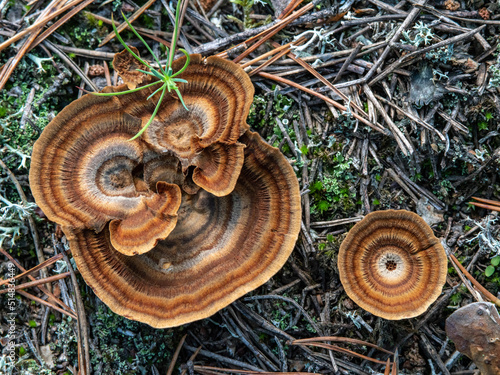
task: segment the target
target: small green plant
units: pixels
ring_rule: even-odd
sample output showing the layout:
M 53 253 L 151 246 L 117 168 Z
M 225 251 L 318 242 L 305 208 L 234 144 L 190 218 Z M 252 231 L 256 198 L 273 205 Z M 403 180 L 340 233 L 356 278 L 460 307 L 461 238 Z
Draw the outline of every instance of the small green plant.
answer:
M 243 14 L 244 18 L 243 22 L 235 17 L 231 16 L 227 16 L 230 20 L 235 22 L 240 23 L 247 29 L 257 27 L 271 22 L 272 18 L 269 16 L 263 21 L 257 22 L 250 17 L 252 11 L 252 7 L 257 3 L 264 5 L 266 5 L 266 2 L 261 0 L 230 0 L 230 2 L 235 4 L 241 6 L 243 10 Z
M 493 275 L 495 271 L 495 266 L 496 268 L 499 264 L 500 266 L 500 256 L 496 256 L 491 259 L 491 264 L 487 266 L 487 267 L 485 270 L 485 276 L 488 277 L 492 276 Z
M 352 164 L 352 159 L 345 159 L 341 152 L 337 152 L 334 156 L 329 156 L 329 164 L 325 168 L 322 178 L 311 183 L 309 187 L 313 202 L 311 206 L 311 213 L 315 215 L 322 215 L 327 211 L 340 209 L 345 211 L 352 207 L 352 203 L 355 197 L 355 193 L 349 187 L 349 180 L 353 178 L 350 172 Z
M 489 121 L 493 119 L 493 114 L 490 112 L 486 112 L 484 115 L 485 120 L 479 121 L 478 124 L 478 130 L 488 130 L 489 126 Z
M 152 76 L 158 80 L 148 84 L 137 88 L 120 92 L 110 93 L 91 93 L 97 96 L 108 96 L 123 95 L 139 91 L 156 85 L 161 84 L 161 87 L 152 93 L 147 99 L 148 100 L 161 91 L 160 97 L 151 117 L 144 127 L 133 137 L 129 140 L 133 140 L 141 136 L 150 125 L 154 119 L 164 98 L 166 92 L 174 91 L 177 95 L 186 110 L 188 111 L 178 87 L 178 83 L 187 83 L 187 81 L 176 77 L 183 72 L 188 66 L 191 58 L 185 49 L 179 49 L 186 57 L 186 63 L 180 70 L 174 73 L 172 67 L 175 54 L 175 49 L 180 29 L 180 12 L 183 1 L 178 1 L 176 9 L 175 22 L 171 45 L 171 48 L 166 50 L 167 63 L 164 69 L 158 58 L 149 46 L 133 27 L 123 13 L 121 14 L 129 27 L 144 45 L 151 54 L 159 66 L 159 70 L 154 69 L 151 65 L 141 58 L 130 49 L 122 39 L 113 21 L 112 26 L 118 40 L 132 56 L 149 69 L 149 71 L 138 69 L 136 70 L 140 72 Z
M 293 104 L 293 100 L 285 96 L 286 95 L 277 94 L 274 98 L 269 108 L 267 108 L 269 104 L 267 99 L 262 96 L 256 95 L 252 104 L 248 118 L 248 124 L 255 128 L 263 128 L 271 124 L 275 129 L 274 133 L 279 137 L 278 144 L 282 137 L 281 132 L 276 124 L 276 117 L 283 120 L 288 117 L 291 108 Z

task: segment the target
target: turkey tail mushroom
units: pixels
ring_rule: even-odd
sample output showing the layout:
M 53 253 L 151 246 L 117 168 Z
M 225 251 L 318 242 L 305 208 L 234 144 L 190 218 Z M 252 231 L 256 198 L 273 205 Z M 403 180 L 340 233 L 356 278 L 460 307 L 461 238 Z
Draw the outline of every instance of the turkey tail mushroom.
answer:
M 193 55 L 189 66 L 179 77 L 187 81 L 179 86 L 187 111 L 173 94 L 165 97 L 154 120 L 141 138 L 130 140 L 150 119 L 155 108 L 154 100 L 147 101 L 151 88 L 118 96 L 98 97 L 87 95 L 69 105 L 47 126 L 34 148 L 30 182 L 36 201 L 50 219 L 62 225 L 81 275 L 98 296 L 116 313 L 160 328 L 176 326 L 209 316 L 265 282 L 283 266 L 293 249 L 300 230 L 301 208 L 299 186 L 294 171 L 279 150 L 266 144 L 257 133 L 250 132 L 246 122 L 253 96 L 253 87 L 248 76 L 237 64 L 215 57 L 206 59 Z M 104 88 L 106 92 L 125 91 L 124 86 Z M 184 65 L 184 59 L 174 62 L 174 70 Z
M 184 194 L 176 226 L 167 239 L 160 241 L 154 249 L 143 255 L 128 257 L 114 250 L 107 229 L 100 233 L 87 230 L 72 232 L 70 244 L 77 266 L 85 280 L 94 290 L 98 297 L 117 313 L 131 319 L 138 320 L 158 328 L 172 327 L 210 316 L 243 295 L 263 284 L 283 266 L 292 251 L 299 233 L 301 212 L 299 188 L 293 170 L 278 150 L 268 145 L 255 133 L 247 133 L 240 139 L 245 145 L 245 161 L 233 193 L 220 198 L 201 189 L 194 195 Z
M 338 267 L 341 281 L 348 296 L 362 308 L 380 317 L 391 320 L 407 319 L 422 314 L 439 296 L 446 280 L 447 270 L 447 258 L 444 249 L 425 221 L 416 214 L 405 210 L 389 210 L 370 213 L 352 228 L 341 245 L 338 256 Z

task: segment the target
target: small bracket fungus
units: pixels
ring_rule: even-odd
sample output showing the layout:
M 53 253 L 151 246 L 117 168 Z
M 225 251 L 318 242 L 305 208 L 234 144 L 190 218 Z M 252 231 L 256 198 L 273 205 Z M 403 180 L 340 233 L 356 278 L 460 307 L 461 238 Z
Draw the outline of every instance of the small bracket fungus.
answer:
M 49 219 L 62 225 L 80 273 L 101 300 L 117 313 L 159 328 L 171 327 L 207 317 L 265 282 L 281 268 L 292 251 L 300 229 L 301 212 L 299 186 L 293 170 L 279 150 L 266 144 L 257 133 L 250 132 L 246 121 L 253 95 L 253 86 L 248 76 L 237 64 L 215 57 L 205 59 L 193 54 L 189 67 L 178 76 L 188 82 L 178 85 L 188 111 L 173 93 L 166 95 L 153 121 L 141 137 L 130 140 L 151 118 L 157 100 L 147 100 L 155 88 L 148 88 L 121 96 L 85 96 L 66 107 L 44 130 L 33 151 L 30 184 L 37 203 Z M 185 58 L 173 62 L 174 71 L 184 66 Z M 127 90 L 126 85 L 104 89 L 109 92 Z
M 348 296 L 361 307 L 375 315 L 391 320 L 405 319 L 417 316 L 425 312 L 431 303 L 435 301 L 440 294 L 446 279 L 447 269 L 447 258 L 444 249 L 424 220 L 414 213 L 403 210 L 388 210 L 370 213 L 353 227 L 341 245 L 338 256 L 338 264 L 340 279 Z
M 454 343 L 457 350 L 471 358 L 479 369 L 482 375 L 496 375 L 500 374 L 500 317 L 496 309 L 494 304 L 485 302 L 476 302 L 465 306 L 459 309 L 449 316 L 446 321 L 446 332 L 449 337 Z

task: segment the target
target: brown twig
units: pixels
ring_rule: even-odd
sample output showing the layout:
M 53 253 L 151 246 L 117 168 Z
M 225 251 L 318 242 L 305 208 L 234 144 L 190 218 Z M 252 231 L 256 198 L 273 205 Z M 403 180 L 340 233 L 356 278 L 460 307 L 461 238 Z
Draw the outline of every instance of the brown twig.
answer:
M 172 375 L 174 368 L 175 368 L 175 364 L 179 355 L 181 349 L 184 343 L 187 336 L 187 334 L 186 333 L 181 339 L 175 351 L 167 371 L 166 375 Z
M 293 10 L 301 4 L 303 0 L 291 0 L 286 7 L 285 7 L 277 18 L 280 19 L 286 18 L 289 15 L 293 12 Z
M 430 46 L 421 48 L 416 51 L 402 56 L 374 78 L 368 83 L 369 87 L 378 82 L 394 71 L 398 67 L 405 62 L 410 60 L 418 56 L 426 53 L 434 49 L 437 49 L 448 45 L 453 44 L 466 40 L 470 38 L 482 30 L 487 26 L 483 25 L 475 29 L 457 36 L 449 38 Z
M 46 24 L 51 20 L 63 13 L 70 8 L 76 5 L 80 2 L 85 0 L 75 0 L 67 4 L 61 8 L 57 9 L 58 4 L 56 3 L 61 3 L 61 0 L 56 1 L 52 1 L 52 2 L 39 17 L 35 23 L 29 27 L 17 33 L 11 38 L 0 44 L 0 51 L 1 51 L 13 43 L 14 43 L 21 39 L 25 36 L 33 32 L 42 27 Z
M 145 4 L 132 14 L 128 19 L 130 23 L 134 22 L 137 18 L 141 16 L 144 11 L 150 7 L 156 0 L 148 0 Z M 115 32 L 113 31 L 105 37 L 99 45 L 99 47 L 101 47 L 107 43 L 116 36 Z M 128 26 L 126 22 L 124 22 L 121 24 L 116 28 L 118 32 L 119 33 L 126 29 Z
M 394 352 L 385 349 L 375 344 L 361 340 L 351 338 L 347 337 L 329 336 L 323 337 L 317 337 L 301 339 L 294 340 L 289 343 L 292 345 L 307 343 L 315 343 L 319 341 L 330 341 L 337 342 L 350 343 L 367 346 L 371 347 L 388 354 L 393 355 Z
M 62 307 L 65 314 L 72 317 L 76 319 L 76 315 L 74 315 L 72 309 L 63 302 L 56 297 L 48 290 L 42 285 L 36 286 L 53 301 Z M 11 255 L 4 250 L 5 249 L 0 248 L 0 252 L 10 260 L 17 268 L 23 272 L 27 272 L 25 268 L 20 265 Z M 49 302 L 42 302 L 48 306 L 52 307 L 58 311 L 63 310 Z M 28 278 L 33 281 L 37 281 L 34 277 L 28 274 Z
M 407 156 L 411 155 L 414 151 L 414 148 L 410 141 L 405 136 L 388 115 L 386 111 L 375 97 L 372 91 L 368 85 L 364 84 L 362 89 L 368 98 L 374 105 L 378 111 L 384 118 L 396 140 L 402 152 Z
M 500 201 L 496 201 L 482 198 L 475 197 L 471 197 L 474 199 L 478 201 L 479 202 L 469 202 L 467 203 L 478 207 L 489 209 L 491 210 L 500 212 Z
M 483 208 L 488 209 L 495 211 L 496 211 L 500 212 L 500 207 L 498 206 L 489 205 L 476 202 L 468 202 L 468 204 L 474 205 L 474 206 Z
M 113 59 L 115 54 L 110 52 L 96 51 L 79 48 L 66 46 L 61 45 L 53 43 L 53 46 L 66 53 L 73 53 L 73 54 L 85 57 L 100 59 L 112 60 Z
M 24 270 L 21 274 L 19 274 L 14 277 L 16 280 L 25 276 L 28 276 L 37 271 L 49 266 L 59 260 L 62 259 L 62 254 L 57 254 L 34 267 L 28 270 Z M 5 280 L 0 280 L 0 287 L 8 282 Z
M 69 272 L 65 272 L 57 275 L 49 276 L 49 277 L 21 284 L 15 286 L 15 290 L 21 289 L 25 289 L 40 285 L 41 284 L 50 283 L 66 277 L 70 275 L 70 273 Z M 10 290 L 8 289 L 2 289 L 4 290 L 0 290 L 0 295 L 6 293 Z
M 69 7 L 77 4 L 84 0 L 76 0 L 64 6 L 62 0 L 53 0 L 51 4 L 41 13 L 34 25 L 17 34 L 16 35 L 0 45 L 0 51 L 7 47 L 9 45 L 18 40 L 23 36 L 30 33 L 27 39 L 23 43 L 13 58 L 8 60 L 7 65 L 0 71 L 0 90 L 4 87 L 16 67 L 29 49 L 44 25 L 56 16 L 53 14 L 59 14 L 68 9 Z
M 55 242 L 55 236 L 53 236 L 54 247 L 61 253 L 68 267 L 70 274 L 75 296 L 78 320 L 77 322 L 78 326 L 78 338 L 84 353 L 81 357 L 82 361 L 79 361 L 79 368 L 83 375 L 90 375 L 90 354 L 87 319 L 77 279 L 76 274 L 64 248 L 60 244 Z
M 77 316 L 59 307 L 48 301 L 46 301 L 42 299 L 32 295 L 28 293 L 23 290 L 18 290 L 17 293 L 31 300 L 50 307 L 51 308 L 55 310 L 76 320 Z
M 258 73 L 268 66 L 272 64 L 288 53 L 290 50 L 290 48 L 285 48 L 287 49 L 282 50 L 274 56 L 258 67 L 254 69 L 249 72 L 248 73 L 249 76 L 252 76 Z M 299 43 L 302 44 L 304 40 L 300 40 Z
M 197 351 L 202 355 L 207 357 L 233 366 L 237 366 L 251 371 L 261 372 L 261 369 L 253 365 L 240 361 L 217 354 L 201 348 L 201 350 L 186 344 L 185 348 L 193 352 Z
M 348 112 L 346 107 L 331 99 L 330 98 L 316 92 L 315 91 L 302 86 L 292 81 L 264 72 L 260 72 L 259 75 L 266 78 L 297 88 L 305 92 L 315 96 L 334 106 L 336 108 Z M 389 135 L 386 129 L 382 128 L 377 124 L 376 126 L 370 122 L 357 114 L 353 112 L 351 115 L 361 122 L 375 130 L 380 132 L 385 135 Z
M 262 295 L 260 296 L 253 296 L 245 297 L 244 300 L 255 300 L 266 299 L 281 300 L 291 304 L 301 312 L 304 317 L 311 325 L 316 331 L 320 335 L 322 331 L 317 324 L 310 316 L 305 309 L 292 299 L 284 296 L 276 295 Z
M 326 79 L 315 69 L 306 62 L 299 58 L 294 54 L 290 52 L 288 55 L 292 60 L 296 62 L 324 84 L 343 99 L 344 101 L 349 102 L 349 98 L 332 84 L 331 82 Z M 354 103 L 351 103 L 352 107 L 354 108 L 361 114 L 365 117 L 367 117 L 366 113 Z
M 293 344 L 301 346 L 304 345 L 313 346 L 335 351 L 354 356 L 376 363 L 381 364 L 385 364 L 386 362 L 372 358 L 345 348 L 340 347 L 336 345 L 317 342 L 313 342 L 309 343 L 303 343 Z
M 352 50 L 350 54 L 344 62 L 337 74 L 337 75 L 332 82 L 332 84 L 336 83 L 342 76 L 344 72 L 348 69 L 349 65 L 355 60 L 360 51 L 363 46 L 363 44 L 362 43 L 358 43 Z
M 434 127 L 418 117 L 404 110 L 398 106 L 384 98 L 376 94 L 375 93 L 375 97 L 382 102 L 390 106 L 395 109 L 399 112 L 403 114 L 411 120 L 417 123 L 426 129 L 427 129 L 434 132 L 442 141 L 445 141 L 446 139 L 443 134 L 442 134 L 435 128 Z
M 293 41 L 286 44 L 279 46 L 275 46 L 275 48 L 247 62 L 240 64 L 243 69 L 252 65 L 259 61 L 260 61 L 281 51 L 287 49 L 293 44 L 296 44 Z
M 40 35 L 36 38 L 32 44 L 29 49 L 30 50 L 34 48 L 70 19 L 86 7 L 91 4 L 94 0 L 85 0 L 84 2 L 76 6 L 48 28 Z
M 418 15 L 420 12 L 419 8 L 414 7 L 407 15 L 403 22 L 392 36 L 389 42 L 389 44 L 384 50 L 380 56 L 367 74 L 363 78 L 364 82 L 366 82 L 376 73 L 378 69 L 385 60 L 392 48 L 393 43 L 397 42 L 401 39 L 401 34 L 405 31 Z M 416 4 L 425 4 L 428 0 L 417 0 Z
M 41 42 L 49 49 L 58 55 L 68 66 L 71 69 L 84 80 L 87 85 L 92 88 L 93 91 L 99 91 L 98 87 L 94 83 L 88 76 L 84 74 L 84 73 L 76 63 L 72 60 L 61 50 L 52 43 L 48 41 Z
M 199 346 L 190 357 L 188 361 L 188 365 L 192 363 L 199 353 L 202 348 L 202 346 Z M 185 375 L 187 371 L 187 368 L 183 369 L 180 375 Z
M 307 12 L 314 7 L 314 3 L 310 3 L 305 6 L 299 10 L 282 20 L 271 29 L 266 30 L 264 34 L 261 39 L 253 44 L 245 51 L 233 60 L 233 62 L 237 63 L 254 51 L 269 39 L 285 27 L 290 23 L 299 17 Z M 247 45 L 251 42 L 247 39 L 246 43 Z M 253 37 L 252 40 L 257 37 Z
M 209 366 L 202 366 L 194 365 L 194 369 L 198 371 L 209 370 L 216 371 L 217 373 L 224 372 L 222 373 L 238 374 L 261 375 L 321 375 L 317 373 L 303 372 L 276 372 L 256 371 L 244 370 L 224 368 L 220 368 Z
M 482 286 L 462 265 L 454 255 L 450 253 L 449 256 L 452 261 L 452 264 L 461 271 L 474 286 L 491 302 L 495 304 L 499 307 L 500 307 L 500 300 Z

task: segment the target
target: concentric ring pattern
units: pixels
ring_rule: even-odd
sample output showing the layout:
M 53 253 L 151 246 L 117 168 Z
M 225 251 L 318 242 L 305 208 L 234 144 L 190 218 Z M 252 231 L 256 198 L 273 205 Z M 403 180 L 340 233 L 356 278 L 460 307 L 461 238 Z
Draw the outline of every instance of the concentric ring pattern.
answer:
M 352 228 L 340 248 L 338 256 L 338 265 L 340 278 L 346 292 L 352 300 L 364 309 L 378 316 L 391 320 L 410 318 L 422 314 L 440 294 L 446 279 L 447 269 L 447 258 L 444 249 L 425 221 L 414 213 L 403 210 L 388 210 L 370 213 Z
M 171 327 L 207 317 L 265 282 L 281 268 L 292 251 L 300 229 L 301 212 L 299 186 L 293 170 L 281 153 L 264 142 L 257 133 L 249 132 L 246 120 L 253 94 L 253 87 L 248 77 L 238 65 L 218 58 L 203 59 L 195 54 L 190 67 L 179 77 L 189 81 L 180 88 L 189 112 L 184 109 L 177 98 L 169 95 L 144 137 L 128 141 L 147 121 L 154 109 L 148 98 L 148 91 L 112 97 L 85 96 L 69 105 L 47 126 L 34 148 L 30 182 L 37 203 L 50 219 L 62 225 L 80 273 L 98 296 L 115 312 L 158 328 Z M 118 88 L 105 88 L 107 92 L 126 89 L 122 86 Z M 184 61 L 178 61 L 176 67 L 182 66 Z
M 99 233 L 88 230 L 73 233 L 70 245 L 79 270 L 98 296 L 114 311 L 124 316 L 144 322 L 159 328 L 179 325 L 209 316 L 241 296 L 261 285 L 282 267 L 295 243 L 300 226 L 300 201 L 294 197 L 298 188 L 297 181 L 293 178 L 293 171 L 279 152 L 265 144 L 256 133 L 249 133 L 243 137 L 246 148 L 244 165 L 234 191 L 227 196 L 217 197 L 201 189 L 196 195 L 183 194 L 183 201 L 179 210 L 177 226 L 166 240 L 160 241 L 152 251 L 140 256 L 127 257 L 114 250 L 110 243 L 107 229 Z

